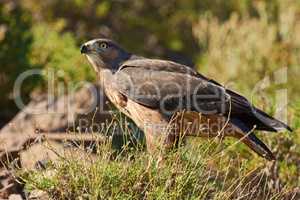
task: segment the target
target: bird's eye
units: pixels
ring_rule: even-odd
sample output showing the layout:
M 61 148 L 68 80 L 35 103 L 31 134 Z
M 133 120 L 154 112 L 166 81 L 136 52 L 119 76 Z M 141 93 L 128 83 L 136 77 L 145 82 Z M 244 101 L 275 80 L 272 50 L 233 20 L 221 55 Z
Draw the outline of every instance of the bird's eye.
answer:
M 100 46 L 100 48 L 105 49 L 109 48 L 107 47 L 109 46 L 105 43 L 101 43 Z

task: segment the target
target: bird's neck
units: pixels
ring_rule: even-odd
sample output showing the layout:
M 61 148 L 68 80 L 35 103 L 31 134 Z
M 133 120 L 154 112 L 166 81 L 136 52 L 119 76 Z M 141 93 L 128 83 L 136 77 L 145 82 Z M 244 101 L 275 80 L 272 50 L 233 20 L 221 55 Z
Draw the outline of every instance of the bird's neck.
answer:
M 113 76 L 113 71 L 109 70 L 111 69 L 105 68 L 99 68 L 98 75 L 98 79 L 101 86 L 102 87 L 104 88 L 109 86 L 112 82 Z
M 118 57 L 114 59 L 110 62 L 109 63 L 110 66 L 113 72 L 116 72 L 118 70 L 122 63 L 126 61 L 131 58 L 132 54 L 125 51 L 121 51 L 123 52 L 120 52 Z

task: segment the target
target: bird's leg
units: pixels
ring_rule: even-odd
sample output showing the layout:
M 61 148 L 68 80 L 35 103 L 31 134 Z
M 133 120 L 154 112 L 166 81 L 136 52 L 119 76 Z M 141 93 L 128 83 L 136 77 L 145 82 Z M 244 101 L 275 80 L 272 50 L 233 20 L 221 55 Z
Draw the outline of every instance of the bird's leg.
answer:
M 161 123 L 151 123 L 149 122 L 145 124 L 144 129 L 143 129 L 145 134 L 147 145 L 148 151 L 152 153 L 159 151 L 166 151 L 176 146 L 176 143 L 178 143 L 179 137 L 176 131 L 173 126 L 166 121 L 163 120 L 159 122 Z
M 145 136 L 147 144 L 147 149 L 152 153 L 157 150 L 163 148 L 167 147 L 175 140 L 173 129 L 172 131 L 168 121 L 158 110 L 149 108 L 130 100 L 128 100 L 126 107 L 131 119 L 136 123 L 136 125 L 144 131 Z
M 165 160 L 167 155 L 166 153 L 173 149 L 177 147 L 179 143 L 179 138 L 178 136 L 171 127 L 169 123 L 165 122 L 161 122 L 161 124 L 150 124 L 148 123 L 144 128 L 144 133 L 145 133 L 147 149 L 150 155 L 151 155 L 151 159 L 149 160 L 150 164 L 154 162 L 152 161 L 155 161 L 157 167 L 161 167 L 163 164 Z
M 127 101 L 126 109 L 130 117 L 136 124 L 139 128 L 143 130 L 146 140 L 147 149 L 152 158 L 157 162 L 157 165 L 161 165 L 161 164 L 165 158 L 166 154 L 165 153 L 176 146 L 180 140 L 178 134 L 176 127 L 172 126 L 175 124 L 169 122 L 170 120 L 163 116 L 158 110 L 149 108 L 130 100 Z

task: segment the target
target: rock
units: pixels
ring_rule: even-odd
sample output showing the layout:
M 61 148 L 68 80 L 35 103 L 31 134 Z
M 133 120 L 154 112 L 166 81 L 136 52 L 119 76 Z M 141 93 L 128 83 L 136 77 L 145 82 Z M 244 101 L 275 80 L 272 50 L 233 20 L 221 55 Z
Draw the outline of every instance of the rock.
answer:
M 33 145 L 26 150 L 21 152 L 20 155 L 20 159 L 22 168 L 31 170 L 38 169 L 47 169 L 47 164 L 51 162 L 55 162 L 59 159 L 70 159 L 75 158 L 80 160 L 91 161 L 95 160 L 96 156 L 95 154 L 91 154 L 78 148 L 71 145 L 65 145 L 68 143 L 63 143 L 52 141 L 45 141 L 45 142 Z
M 21 137 L 25 134 L 13 134 L 20 136 L 19 140 L 11 145 L 16 145 L 8 148 L 3 157 L 4 161 L 8 155 L 12 155 L 12 152 L 16 152 L 16 156 L 14 158 L 19 161 L 18 167 L 22 167 L 23 169 L 34 170 L 36 169 L 41 170 L 47 169 L 47 164 L 51 162 L 54 163 L 59 159 L 72 159 L 85 160 L 85 162 L 92 162 L 96 160 L 96 155 L 86 151 L 73 145 L 74 142 L 82 144 L 82 147 L 87 147 L 87 145 L 93 143 L 93 142 L 100 143 L 104 141 L 104 137 L 98 135 L 86 134 L 45 134 L 40 137 L 40 135 L 28 137 Z M 5 170 L 7 166 L 12 167 L 11 163 L 7 163 L 4 168 L 0 169 L 0 199 L 18 199 L 24 193 L 23 189 L 23 185 L 18 181 L 11 171 Z M 44 194 L 42 198 L 35 198 L 38 199 L 48 199 Z M 29 140 L 33 141 L 30 143 L 27 141 Z M 0 163 L 4 163 L 0 159 Z M 52 171 L 46 171 L 49 173 Z M 19 194 L 17 195 L 11 195 L 13 194 Z M 30 199 L 35 199 L 33 197 Z M 24 145 L 27 144 L 28 146 Z
M 22 151 L 20 154 L 20 159 L 22 168 L 27 169 L 33 170 L 34 169 L 41 169 L 46 168 L 47 162 L 54 161 L 59 158 L 57 154 L 61 154 L 64 152 L 64 148 L 63 144 L 56 142 L 50 141 L 48 142 L 44 142 L 39 144 L 35 144 L 31 146 L 26 150 Z
M 23 200 L 22 196 L 17 194 L 13 194 L 9 196 L 9 200 Z
M 22 134 L 20 133 L 16 134 L 4 133 L 5 134 L 0 134 L 0 167 L 11 167 L 12 163 L 16 167 L 21 167 L 19 157 L 20 150 L 21 151 L 26 148 L 26 146 L 33 142 L 35 138 L 34 134 L 25 134 L 27 133 Z
M 34 190 L 32 191 L 31 191 L 28 197 L 28 200 L 49 200 L 50 198 L 48 194 L 46 194 L 48 193 L 40 190 Z
M 108 112 L 108 107 L 106 103 L 107 100 L 101 89 L 94 85 L 89 85 L 88 87 L 84 87 L 79 90 L 78 91 L 68 95 L 64 95 L 57 98 L 52 99 L 49 97 L 44 95 L 34 99 L 26 106 L 5 126 L 0 130 L 0 134 L 5 133 L 23 133 L 21 132 L 33 133 L 37 130 L 41 132 L 63 132 L 68 129 L 75 130 L 78 125 L 82 125 L 81 129 L 83 130 L 92 125 L 92 121 L 98 124 L 110 119 L 110 115 Z
M 77 144 L 81 144 L 88 149 L 89 146 L 94 146 L 95 143 L 99 144 L 104 142 L 107 138 L 98 134 L 94 134 L 66 133 L 58 133 L 32 134 L 20 133 L 10 134 L 4 133 L 6 134 L 0 134 L 0 167 L 6 166 L 11 166 L 13 161 L 14 166 L 21 167 L 27 167 L 32 169 L 34 165 L 38 162 L 42 162 L 49 159 L 51 160 L 57 157 L 57 153 L 66 152 Z M 70 144 L 67 147 L 66 144 Z M 54 149 L 56 152 L 55 154 Z

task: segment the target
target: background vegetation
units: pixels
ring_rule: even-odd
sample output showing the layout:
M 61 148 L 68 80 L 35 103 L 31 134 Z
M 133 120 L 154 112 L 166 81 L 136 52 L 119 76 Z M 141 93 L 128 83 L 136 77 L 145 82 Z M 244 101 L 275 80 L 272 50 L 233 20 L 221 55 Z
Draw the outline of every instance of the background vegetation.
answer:
M 17 111 L 12 100 L 12 89 L 16 77 L 27 69 L 38 68 L 45 70 L 49 69 L 57 71 L 64 70 L 64 76 L 57 75 L 57 80 L 66 83 L 82 80 L 93 80 L 94 76 L 92 71 L 85 60 L 80 55 L 78 49 L 81 43 L 89 39 L 99 37 L 106 37 L 113 38 L 130 51 L 147 56 L 154 57 L 166 58 L 194 66 L 202 72 L 225 84 L 234 83 L 229 85 L 249 95 L 255 84 L 265 76 L 272 76 L 273 71 L 287 66 L 289 75 L 288 84 L 290 99 L 296 100 L 299 93 L 297 78 L 299 67 L 300 27 L 299 22 L 300 3 L 295 0 L 282 1 L 276 0 L 261 1 L 237 0 L 222 1 L 212 0 L 173 0 L 165 2 L 156 0 L 150 1 L 141 1 L 135 0 L 125 1 L 69 0 L 65 1 L 55 0 L 24 0 L 22 1 L 6 1 L 0 4 L 0 55 L 1 63 L 0 76 L 1 92 L 3 96 L 0 106 L 2 123 L 10 119 Z M 45 71 L 45 76 L 28 80 L 26 85 L 23 89 L 23 96 L 27 98 L 33 89 L 42 88 L 44 92 L 47 75 Z
M 33 91 L 46 92 L 47 70 L 53 70 L 56 74 L 56 82 L 68 84 L 82 80 L 94 80 L 94 73 L 79 51 L 80 44 L 89 39 L 99 37 L 111 37 L 132 52 L 151 57 L 158 57 L 174 60 L 185 64 L 192 65 L 202 73 L 229 87 L 237 90 L 248 97 L 254 100 L 257 105 L 272 114 L 276 114 L 276 90 L 281 89 L 288 89 L 288 121 L 295 130 L 294 134 L 270 134 L 265 137 L 266 142 L 275 149 L 279 160 L 276 165 L 260 164 L 265 162 L 244 151 L 243 158 L 247 157 L 246 161 L 240 160 L 243 164 L 243 173 L 253 170 L 258 166 L 272 172 L 281 189 L 285 187 L 296 188 L 300 186 L 300 141 L 298 136 L 300 124 L 300 85 L 299 81 L 300 69 L 300 2 L 296 0 L 228 0 L 224 1 L 214 0 L 171 0 L 167 1 L 155 0 L 148 1 L 132 0 L 64 0 L 33 0 L 11 1 L 7 0 L 0 3 L 0 91 L 2 95 L 0 106 L 0 120 L 2 125 L 17 113 L 17 109 L 13 101 L 12 92 L 14 82 L 19 74 L 29 69 L 44 69 L 44 76 L 28 80 L 23 90 L 23 97 L 29 100 Z M 123 174 L 122 170 L 117 162 L 110 171 L 96 171 L 100 173 Z M 270 82 L 269 87 L 252 91 L 266 76 Z M 287 81 L 278 81 L 285 74 L 283 69 L 287 69 L 288 76 Z M 76 175 L 78 169 L 68 166 L 71 170 Z M 118 182 L 112 182 L 120 188 L 124 188 Z M 59 189 L 62 183 L 53 184 Z M 238 145 L 237 149 L 242 152 L 243 147 Z M 135 164 L 139 171 L 142 165 Z

